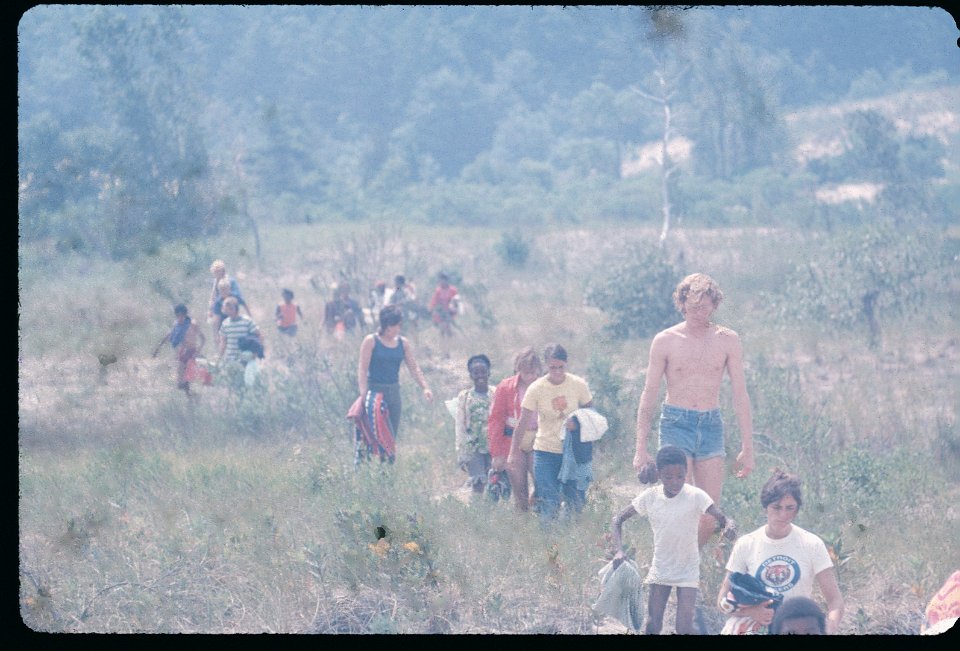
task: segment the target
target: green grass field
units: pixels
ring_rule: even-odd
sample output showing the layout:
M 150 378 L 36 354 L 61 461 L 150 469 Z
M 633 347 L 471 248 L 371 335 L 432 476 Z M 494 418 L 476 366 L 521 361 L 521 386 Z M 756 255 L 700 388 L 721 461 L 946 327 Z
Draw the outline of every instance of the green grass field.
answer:
M 128 262 L 90 261 L 31 244 L 20 250 L 19 450 L 20 608 L 24 624 L 36 631 L 256 633 L 594 633 L 620 630 L 592 614 L 611 516 L 626 504 L 638 488 L 631 466 L 635 415 L 650 339 L 614 340 L 603 333 L 606 314 L 584 305 L 584 286 L 610 255 L 630 242 L 653 243 L 658 230 L 609 224 L 539 230 L 524 268 L 509 267 L 494 251 L 501 234 L 482 229 L 308 225 L 264 228 L 259 265 L 248 237 L 216 239 Z M 924 280 L 932 296 L 913 314 L 886 319 L 880 348 L 870 349 L 864 331 L 828 332 L 814 322 L 778 322 L 766 314 L 764 299 L 779 291 L 786 273 L 820 244 L 798 230 L 677 230 L 672 241 L 686 273 L 702 270 L 717 279 L 728 296 L 715 319 L 741 333 L 754 412 L 758 469 L 746 480 L 727 479 L 721 506 L 746 532 L 762 524 L 758 489 L 776 465 L 805 478 L 804 506 L 797 523 L 825 538 L 835 556 L 847 609 L 841 630 L 850 634 L 917 632 L 926 603 L 956 566 L 960 528 L 956 505 L 960 480 L 958 282 L 955 265 Z M 543 531 L 532 514 L 518 515 L 510 506 L 465 500 L 454 455 L 453 424 L 441 403 L 467 384 L 466 358 L 482 351 L 493 360 L 491 382 L 509 376 L 515 350 L 560 341 L 570 351 L 570 372 L 587 377 L 615 425 L 597 447 L 587 507 L 579 519 Z M 425 404 L 403 370 L 404 414 L 396 465 L 352 468 L 351 428 L 343 416 L 355 396 L 358 335 L 340 342 L 322 332 L 323 305 L 341 272 L 363 290 L 400 272 L 414 280 L 425 303 L 440 269 L 457 272 L 467 307 L 448 352 L 430 325 L 408 332 L 437 401 Z M 171 349 L 149 355 L 172 321 L 172 304 L 182 301 L 204 323 L 212 259 L 225 258 L 266 337 L 265 388 L 238 398 L 226 386 L 196 387 L 192 401 L 176 390 Z M 701 574 L 707 624 L 717 631 L 722 620 L 713 605 L 727 551 L 712 544 L 704 550 Z M 279 341 L 272 317 L 282 286 L 291 288 L 306 315 L 296 342 Z M 625 527 L 625 540 L 645 567 L 652 547 L 647 522 L 635 518 Z M 731 459 L 740 445 L 726 384 L 721 397 Z M 102 368 L 100 354 L 115 354 L 117 362 Z

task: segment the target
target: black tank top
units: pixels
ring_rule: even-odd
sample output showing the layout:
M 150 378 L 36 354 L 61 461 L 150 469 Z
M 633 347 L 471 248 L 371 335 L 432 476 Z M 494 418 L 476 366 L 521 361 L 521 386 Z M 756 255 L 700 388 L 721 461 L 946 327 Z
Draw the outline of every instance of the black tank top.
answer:
M 372 384 L 397 384 L 399 380 L 399 370 L 404 358 L 403 338 L 398 336 L 398 345 L 392 348 L 388 347 L 381 342 L 379 335 L 374 335 L 375 343 L 368 369 L 368 382 Z

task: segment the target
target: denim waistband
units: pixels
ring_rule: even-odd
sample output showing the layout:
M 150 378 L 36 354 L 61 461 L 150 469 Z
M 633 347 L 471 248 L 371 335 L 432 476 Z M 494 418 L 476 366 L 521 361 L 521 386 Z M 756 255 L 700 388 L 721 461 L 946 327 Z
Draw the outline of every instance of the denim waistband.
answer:
M 710 410 L 704 411 L 688 409 L 678 407 L 664 403 L 662 406 L 662 413 L 672 413 L 673 415 L 685 417 L 697 417 L 719 415 L 720 411 L 719 407 Z

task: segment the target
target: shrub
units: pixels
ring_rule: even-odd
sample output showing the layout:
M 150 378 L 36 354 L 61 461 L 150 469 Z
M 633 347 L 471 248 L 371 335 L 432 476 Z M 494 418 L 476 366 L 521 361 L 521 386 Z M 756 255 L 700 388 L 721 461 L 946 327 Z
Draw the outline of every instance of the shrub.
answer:
M 667 259 L 665 253 L 657 249 L 636 247 L 630 252 L 625 260 L 611 263 L 598 275 L 590 280 L 585 295 L 586 303 L 605 312 L 610 319 L 606 328 L 613 336 L 621 338 L 650 336 L 674 323 L 678 317 L 672 299 L 672 293 L 682 275 Z
M 523 267 L 526 263 L 530 253 L 530 244 L 519 230 L 511 232 L 502 232 L 501 239 L 495 246 L 495 250 L 503 261 L 503 262 L 512 267 Z
M 882 316 L 904 313 L 918 306 L 923 298 L 921 279 L 934 266 L 930 261 L 929 247 L 921 237 L 900 231 L 890 224 L 870 224 L 862 230 L 853 231 L 826 244 L 819 255 L 798 265 L 780 293 L 770 297 L 769 303 L 780 317 L 817 323 L 819 327 L 832 326 L 842 330 L 866 326 L 871 347 L 880 344 L 880 321 Z

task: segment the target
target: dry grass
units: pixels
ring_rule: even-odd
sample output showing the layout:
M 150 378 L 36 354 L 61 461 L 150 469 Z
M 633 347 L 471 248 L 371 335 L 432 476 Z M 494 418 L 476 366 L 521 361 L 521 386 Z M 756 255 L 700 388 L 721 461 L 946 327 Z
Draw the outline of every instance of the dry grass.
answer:
M 245 405 L 220 386 L 199 388 L 191 402 L 175 390 L 169 348 L 155 361 L 148 354 L 170 323 L 169 302 L 155 289 L 157 278 L 201 315 L 208 288 L 207 270 L 187 272 L 182 258 L 159 258 L 138 267 L 66 259 L 67 277 L 52 269 L 25 269 L 19 379 L 21 616 L 36 630 L 84 632 L 173 632 L 604 633 L 618 630 L 591 615 L 610 515 L 625 504 L 634 489 L 628 451 L 649 341 L 612 342 L 598 335 L 605 316 L 582 305 L 582 282 L 606 256 L 632 241 L 653 241 L 657 231 L 611 226 L 552 232 L 537 237 L 526 269 L 504 268 L 492 250 L 499 232 L 407 229 L 371 247 L 384 255 L 371 278 L 413 268 L 422 296 L 431 291 L 430 276 L 442 267 L 458 269 L 466 285 L 483 282 L 497 325 L 485 330 L 469 310 L 446 358 L 433 328 L 415 334 L 419 358 L 438 400 L 427 406 L 404 375 L 404 422 L 397 465 L 353 470 L 348 428 L 337 406 L 352 389 L 357 339 L 336 343 L 320 331 L 323 291 L 339 265 L 351 269 L 363 232 L 301 226 L 265 232 L 262 267 L 224 252 L 268 338 L 265 373 L 273 387 L 264 399 Z M 676 230 L 673 237 L 685 271 L 703 269 L 719 278 L 729 296 L 717 318 L 742 333 L 749 368 L 761 354 L 781 366 L 797 365 L 805 401 L 824 402 L 841 442 L 924 449 L 941 419 L 956 423 L 958 332 L 947 316 L 890 324 L 879 355 L 857 340 L 833 341 L 802 325 L 773 329 L 759 317 L 761 293 L 777 289 L 778 271 L 815 243 L 789 231 Z M 507 376 L 515 349 L 556 340 L 568 345 L 572 372 L 585 375 L 591 355 L 607 359 L 624 387 L 620 398 L 627 431 L 599 446 L 589 507 L 579 522 L 548 532 L 508 507 L 463 499 L 453 453 L 452 423 L 439 402 L 468 383 L 464 360 L 480 351 L 492 358 L 494 380 Z M 868 503 L 840 499 L 825 512 L 808 511 L 804 525 L 818 532 L 836 525 L 853 557 L 840 571 L 848 611 L 844 632 L 911 632 L 920 607 L 948 573 L 959 535 L 953 493 L 929 491 L 918 501 L 907 476 L 892 475 L 884 499 L 848 522 L 844 509 Z M 282 286 L 292 286 L 306 313 L 299 352 L 283 349 L 272 328 L 272 308 Z M 742 524 L 756 521 L 755 498 L 762 477 L 730 483 L 724 498 Z M 106 340 L 123 353 L 102 375 L 95 351 Z M 642 521 L 626 531 L 628 541 L 647 554 L 650 534 Z M 721 571 L 705 561 L 704 600 L 711 603 Z M 376 548 L 379 523 L 388 529 L 389 548 Z M 310 376 L 281 393 L 278 381 Z M 238 251 L 239 241 L 224 240 L 222 251 Z M 927 455 L 931 478 L 942 472 Z M 74 319 L 57 318 L 66 303 Z M 286 354 L 301 355 L 288 368 Z

